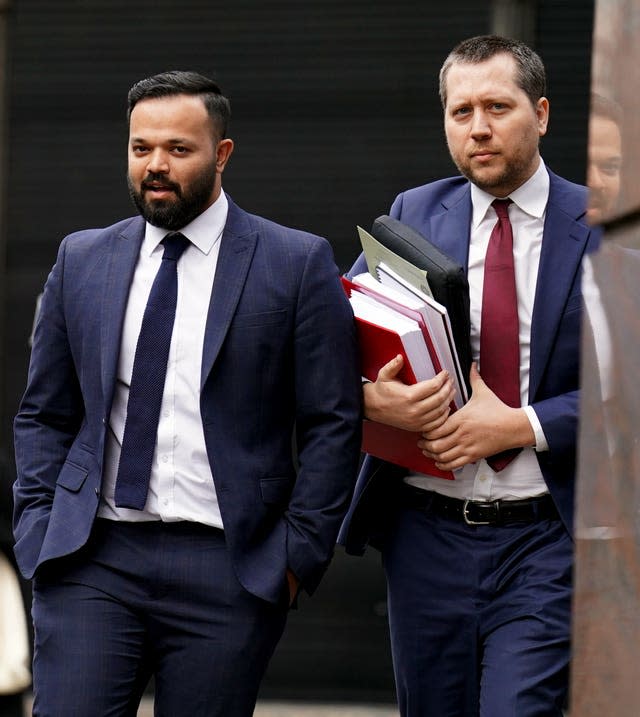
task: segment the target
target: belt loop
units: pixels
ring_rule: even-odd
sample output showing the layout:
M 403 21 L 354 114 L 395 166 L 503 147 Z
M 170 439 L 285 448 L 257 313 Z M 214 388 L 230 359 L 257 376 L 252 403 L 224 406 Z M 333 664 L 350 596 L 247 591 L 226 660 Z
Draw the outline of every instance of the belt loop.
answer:
M 431 491 L 422 491 L 428 493 L 428 498 L 425 504 L 425 509 L 431 511 L 433 510 L 434 502 L 436 501 L 438 493 Z
M 501 506 L 502 502 L 501 500 L 494 500 L 493 503 L 495 507 L 496 515 L 495 524 L 501 526 L 503 525 L 503 518 L 501 510 Z
M 543 513 L 549 513 L 548 505 L 545 501 L 545 497 L 532 502 L 532 510 L 533 518 L 536 522 L 544 518 Z

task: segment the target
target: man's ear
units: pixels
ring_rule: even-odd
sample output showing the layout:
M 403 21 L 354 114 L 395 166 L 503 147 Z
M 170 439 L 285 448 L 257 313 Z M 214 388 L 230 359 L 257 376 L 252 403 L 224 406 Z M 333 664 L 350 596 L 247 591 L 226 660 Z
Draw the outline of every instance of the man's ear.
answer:
M 233 151 L 234 147 L 233 139 L 223 139 L 218 142 L 216 148 L 216 171 L 221 174 L 224 170 L 227 163 Z
M 538 122 L 539 137 L 546 135 L 549 116 L 549 100 L 545 97 L 541 97 L 538 101 L 535 108 Z

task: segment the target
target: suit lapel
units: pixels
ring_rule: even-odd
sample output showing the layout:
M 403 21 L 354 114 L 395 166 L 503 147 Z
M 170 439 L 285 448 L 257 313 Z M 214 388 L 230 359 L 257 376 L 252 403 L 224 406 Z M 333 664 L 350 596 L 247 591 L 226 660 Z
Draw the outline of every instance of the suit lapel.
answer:
M 569 190 L 569 185 L 550 172 L 550 193 L 547 207 L 531 332 L 530 396 L 534 397 L 546 367 L 564 308 L 579 271 L 590 233 L 590 228 L 578 221 L 584 214 L 585 209 L 575 192 Z M 430 221 L 430 238 L 447 254 L 467 269 L 472 206 L 471 208 L 470 187 L 467 183 L 442 203 L 444 211 L 433 216 Z
M 109 249 L 106 257 L 107 267 L 102 306 L 101 329 L 101 377 L 105 407 L 110 407 L 114 390 L 120 346 L 122 329 L 129 291 L 144 234 L 144 221 L 140 218 L 136 217 L 108 242 Z
M 203 386 L 213 366 L 231 322 L 244 286 L 254 253 L 258 235 L 258 231 L 252 231 L 247 214 L 240 209 L 229 199 L 229 207 L 227 220 L 222 237 L 207 319 L 202 359 L 201 386 Z
M 471 218 L 471 208 L 470 185 L 466 184 L 456 191 L 452 196 L 442 203 L 444 211 L 433 216 L 430 221 L 430 233 L 429 238 L 446 254 L 461 265 L 467 272 Z
M 581 269 L 581 263 L 590 233 L 589 227 L 577 221 L 584 213 L 584 207 L 579 206 L 575 195 L 568 195 L 557 177 L 550 172 L 551 182 L 549 200 L 547 206 L 532 321 L 529 396 L 535 396 L 545 370 L 563 312 L 573 286 Z

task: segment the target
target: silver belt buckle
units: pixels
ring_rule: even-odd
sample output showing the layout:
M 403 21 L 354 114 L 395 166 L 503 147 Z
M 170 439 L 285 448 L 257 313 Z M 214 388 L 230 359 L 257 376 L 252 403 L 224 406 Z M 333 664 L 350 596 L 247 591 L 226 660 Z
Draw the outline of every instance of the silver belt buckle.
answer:
M 464 520 L 467 525 L 475 526 L 480 525 L 490 525 L 492 521 L 475 521 L 469 518 L 468 507 L 469 503 L 475 502 L 469 499 L 465 499 L 463 507 L 463 516 Z

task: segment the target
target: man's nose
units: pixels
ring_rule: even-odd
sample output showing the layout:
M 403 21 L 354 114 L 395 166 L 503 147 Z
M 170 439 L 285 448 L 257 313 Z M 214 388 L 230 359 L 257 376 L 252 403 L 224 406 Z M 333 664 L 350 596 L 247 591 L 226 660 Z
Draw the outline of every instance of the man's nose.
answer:
M 602 188 L 604 184 L 602 174 L 596 163 L 590 162 L 588 166 L 587 173 L 587 184 L 589 188 L 594 189 L 598 189 Z
M 480 111 L 475 111 L 473 114 L 471 126 L 471 135 L 474 139 L 485 138 L 491 135 L 491 126 L 485 113 Z
M 159 174 L 165 174 L 169 172 L 169 165 L 167 156 L 165 152 L 159 149 L 152 152 L 148 157 L 147 170 L 148 173 Z

